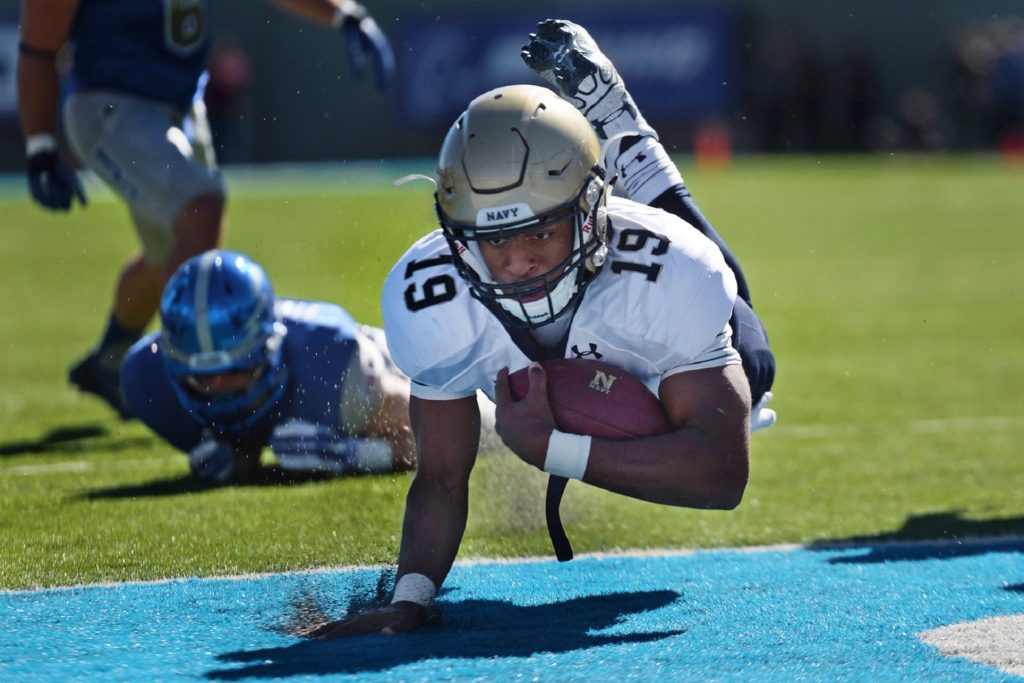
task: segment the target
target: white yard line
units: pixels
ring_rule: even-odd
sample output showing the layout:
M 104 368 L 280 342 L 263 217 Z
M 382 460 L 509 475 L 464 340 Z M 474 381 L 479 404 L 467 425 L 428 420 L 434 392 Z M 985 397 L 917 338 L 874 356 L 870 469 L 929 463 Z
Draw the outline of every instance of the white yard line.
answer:
M 106 470 L 128 470 L 137 469 L 141 466 L 149 466 L 166 463 L 169 458 L 160 456 L 147 458 L 121 459 L 99 463 L 83 460 L 74 460 L 51 463 L 28 465 L 18 465 L 6 467 L 0 467 L 0 473 L 4 474 L 28 476 L 47 475 L 68 472 L 83 472 L 101 467 Z
M 0 470 L 6 474 L 17 475 L 33 475 L 48 474 L 66 472 L 80 472 L 90 469 L 90 464 L 85 461 L 67 461 L 63 462 L 34 465 L 24 465 L 7 467 Z

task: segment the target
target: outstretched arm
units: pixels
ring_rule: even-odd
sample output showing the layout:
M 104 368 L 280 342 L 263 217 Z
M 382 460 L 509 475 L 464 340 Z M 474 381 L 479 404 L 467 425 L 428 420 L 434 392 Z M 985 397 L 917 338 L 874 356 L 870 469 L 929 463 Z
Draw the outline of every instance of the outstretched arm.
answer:
M 76 174 L 59 156 L 57 146 L 57 114 L 60 85 L 56 62 L 57 53 L 67 40 L 78 6 L 78 0 L 22 0 L 17 73 L 17 87 L 19 114 L 26 144 L 29 189 L 34 199 L 48 209 L 64 211 L 69 209 L 76 198 L 84 205 L 86 198 Z
M 277 6 L 291 13 L 338 29 L 345 38 L 353 79 L 360 80 L 366 71 L 367 60 L 372 62 L 376 73 L 376 82 L 379 88 L 385 89 L 394 78 L 395 64 L 394 54 L 389 41 L 366 8 L 354 0 L 270 0 Z
M 270 0 L 273 4 L 289 12 L 323 24 L 330 24 L 341 3 L 330 0 Z
M 416 445 L 409 421 L 409 380 L 392 373 L 384 373 L 378 379 L 382 389 L 382 399 L 367 428 L 367 436 L 387 439 L 392 450 L 395 469 L 412 470 L 416 464 Z
M 59 81 L 56 63 L 56 55 L 67 39 L 78 5 L 78 0 L 21 0 L 21 12 L 20 51 L 17 69 L 17 83 L 19 110 L 23 131 L 26 136 L 41 134 L 56 135 L 56 118 L 59 95 Z
M 407 497 L 397 575 L 398 581 L 423 582 L 423 576 L 432 583 L 434 590 L 440 587 L 450 571 L 462 539 L 468 512 L 468 485 L 479 442 L 480 418 L 476 396 L 448 401 L 434 401 L 412 398 L 410 402 L 410 417 L 417 444 L 418 459 L 417 472 Z M 426 608 L 421 603 L 396 597 L 390 606 L 368 611 L 347 619 L 320 625 L 303 634 L 316 639 L 373 633 L 389 634 L 414 630 L 426 622 Z
M 397 578 L 409 573 L 417 573 L 427 576 L 439 587 L 448 575 L 462 539 L 468 513 L 468 486 L 479 443 L 480 417 L 476 396 L 451 401 L 434 401 L 411 398 L 410 415 L 419 455 L 417 472 L 407 498 Z
M 656 503 L 707 509 L 732 509 L 740 503 L 747 481 L 750 395 L 744 373 L 737 364 L 670 375 L 662 381 L 659 392 L 663 406 L 676 429 L 669 434 L 621 441 L 592 438 L 583 481 L 617 493 Z M 499 373 L 496 385 L 497 407 L 497 429 L 507 446 L 526 462 L 544 470 L 553 422 L 547 397 L 545 372 L 538 363 L 530 367 L 530 387 L 527 396 L 519 402 L 513 401 L 509 392 L 507 369 Z

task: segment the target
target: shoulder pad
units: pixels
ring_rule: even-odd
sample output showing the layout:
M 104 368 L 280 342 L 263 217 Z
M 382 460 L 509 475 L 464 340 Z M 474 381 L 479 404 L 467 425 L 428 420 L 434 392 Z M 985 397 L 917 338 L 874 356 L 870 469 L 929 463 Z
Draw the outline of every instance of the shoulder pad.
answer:
M 611 219 L 613 230 L 610 236 L 608 257 L 602 271 L 588 291 L 591 304 L 579 322 L 604 329 L 609 336 L 619 337 L 626 348 L 643 348 L 649 361 L 665 370 L 697 358 L 719 339 L 731 316 L 736 293 L 736 280 L 716 245 L 683 220 L 671 214 L 626 200 L 619 200 L 612 205 Z

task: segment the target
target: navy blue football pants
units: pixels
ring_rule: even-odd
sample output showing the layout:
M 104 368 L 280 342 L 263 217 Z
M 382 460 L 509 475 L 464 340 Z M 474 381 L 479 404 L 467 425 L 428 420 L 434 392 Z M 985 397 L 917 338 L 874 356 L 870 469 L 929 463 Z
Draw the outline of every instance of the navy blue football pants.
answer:
M 650 205 L 681 217 L 718 245 L 727 263 L 735 275 L 738 287 L 738 294 L 730 322 L 733 333 L 733 345 L 741 356 L 743 368 L 750 384 L 753 406 L 759 401 L 766 391 L 771 389 L 775 374 L 775 359 L 770 349 L 766 330 L 753 309 L 748 285 L 741 267 L 729 248 L 700 211 L 685 185 L 676 185 L 658 196 Z

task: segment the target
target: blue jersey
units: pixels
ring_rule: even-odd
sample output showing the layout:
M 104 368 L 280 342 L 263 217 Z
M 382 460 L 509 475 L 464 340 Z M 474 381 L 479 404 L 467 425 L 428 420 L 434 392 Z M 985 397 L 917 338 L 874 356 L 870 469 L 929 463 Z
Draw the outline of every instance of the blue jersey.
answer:
M 159 332 L 150 334 L 132 346 L 124 358 L 121 374 L 126 408 L 136 417 L 177 449 L 187 452 L 200 443 L 204 430 L 210 430 L 225 440 L 235 444 L 259 447 L 266 445 L 274 428 L 291 420 L 300 420 L 328 427 L 338 437 L 352 436 L 346 432 L 341 416 L 342 391 L 352 362 L 358 362 L 358 326 L 348 313 L 335 304 L 291 299 L 277 299 L 275 308 L 287 330 L 283 340 L 282 361 L 287 377 L 283 393 L 273 406 L 253 424 L 246 425 L 244 429 L 232 429 L 233 424 L 215 425 L 205 424 L 202 417 L 188 411 L 180 402 L 165 368 Z
M 70 41 L 75 46 L 73 74 L 76 88 L 98 88 L 130 93 L 185 108 L 189 106 L 204 68 L 209 48 L 209 13 L 206 0 L 81 0 L 70 33 Z

